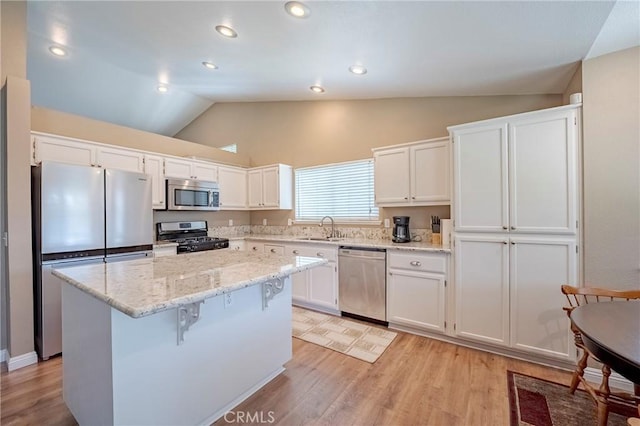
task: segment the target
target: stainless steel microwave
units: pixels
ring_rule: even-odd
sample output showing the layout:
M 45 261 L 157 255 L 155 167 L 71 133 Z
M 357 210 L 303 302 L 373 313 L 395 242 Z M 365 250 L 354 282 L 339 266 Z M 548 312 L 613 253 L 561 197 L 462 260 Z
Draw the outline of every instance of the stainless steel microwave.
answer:
M 216 211 L 220 209 L 219 201 L 219 187 L 218 183 L 195 180 L 173 179 L 166 179 L 167 210 L 197 210 Z

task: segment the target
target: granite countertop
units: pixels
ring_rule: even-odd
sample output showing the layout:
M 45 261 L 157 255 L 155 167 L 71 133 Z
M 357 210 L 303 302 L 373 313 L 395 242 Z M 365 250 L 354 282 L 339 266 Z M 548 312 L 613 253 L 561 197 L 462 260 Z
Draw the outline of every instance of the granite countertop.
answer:
M 134 318 L 142 317 L 190 303 L 201 301 L 218 295 L 286 276 L 327 263 L 327 259 L 297 256 L 283 256 L 250 252 L 219 250 L 213 250 L 174 256 L 101 264 L 71 267 L 53 270 L 53 274 L 74 286 L 104 302 L 116 309 Z
M 335 241 L 328 241 L 308 240 L 303 236 L 281 235 L 250 234 L 239 237 L 227 237 L 230 239 L 243 239 L 258 241 L 278 241 L 290 243 L 315 244 L 323 244 L 335 246 L 350 246 L 380 248 L 395 250 L 418 251 L 432 252 L 451 253 L 451 250 L 449 246 L 436 245 L 426 242 L 394 243 L 392 241 L 385 239 L 345 238 L 341 238 Z

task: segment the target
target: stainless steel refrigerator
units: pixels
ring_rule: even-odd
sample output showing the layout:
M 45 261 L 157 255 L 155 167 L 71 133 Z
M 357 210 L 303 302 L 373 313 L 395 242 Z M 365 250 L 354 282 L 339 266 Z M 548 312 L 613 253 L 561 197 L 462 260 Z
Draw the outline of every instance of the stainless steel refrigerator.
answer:
M 32 168 L 32 197 L 34 236 L 34 255 L 35 343 L 39 355 L 43 360 L 62 351 L 61 307 L 61 280 L 51 274 L 52 269 L 89 264 L 142 258 L 152 255 L 153 231 L 151 177 L 141 173 L 49 162 L 43 162 L 40 166 Z

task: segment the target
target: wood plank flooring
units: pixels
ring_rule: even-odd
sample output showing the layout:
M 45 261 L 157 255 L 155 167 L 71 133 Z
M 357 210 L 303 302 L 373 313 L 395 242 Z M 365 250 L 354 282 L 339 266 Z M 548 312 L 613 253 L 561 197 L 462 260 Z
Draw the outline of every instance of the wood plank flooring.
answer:
M 286 366 L 286 371 L 236 408 L 215 424 L 269 422 L 281 425 L 509 425 L 506 370 L 512 370 L 558 382 L 569 383 L 571 373 L 400 332 L 398 336 L 376 363 L 371 364 L 301 340 L 293 339 L 293 358 Z M 5 425 L 77 425 L 62 399 L 62 357 L 57 357 L 10 373 L 1 373 L 0 424 Z

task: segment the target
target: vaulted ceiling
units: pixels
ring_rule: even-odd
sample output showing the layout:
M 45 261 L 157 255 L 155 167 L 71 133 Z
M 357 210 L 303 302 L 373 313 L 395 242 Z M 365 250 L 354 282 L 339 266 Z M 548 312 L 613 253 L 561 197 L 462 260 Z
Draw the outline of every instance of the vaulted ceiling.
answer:
M 595 50 L 606 52 L 613 37 L 616 45 L 637 43 L 638 33 L 620 33 L 629 14 L 638 13 L 638 2 L 586 1 L 466 1 L 305 1 L 311 13 L 307 18 L 297 18 L 285 12 L 285 1 L 29 1 L 28 6 L 28 77 L 32 86 L 32 104 L 171 136 L 216 102 L 302 100 L 359 99 L 402 97 L 534 94 L 563 93 L 579 62 Z M 218 25 L 230 26 L 239 34 L 234 38 L 225 38 L 213 29 Z M 348 71 L 353 64 L 366 67 L 367 73 L 359 76 Z M 54 45 L 67 49 L 64 57 L 54 56 L 49 49 Z M 322 86 L 326 91 L 320 95 L 309 90 L 312 85 Z M 202 62 L 212 62 L 218 69 L 207 69 Z M 167 93 L 157 92 L 158 84 L 166 85 Z M 610 24 L 617 15 L 622 24 Z

